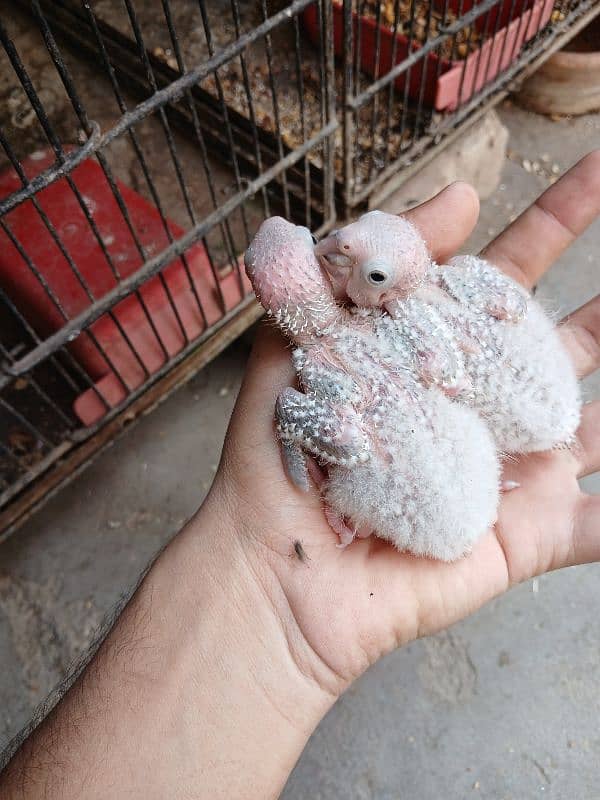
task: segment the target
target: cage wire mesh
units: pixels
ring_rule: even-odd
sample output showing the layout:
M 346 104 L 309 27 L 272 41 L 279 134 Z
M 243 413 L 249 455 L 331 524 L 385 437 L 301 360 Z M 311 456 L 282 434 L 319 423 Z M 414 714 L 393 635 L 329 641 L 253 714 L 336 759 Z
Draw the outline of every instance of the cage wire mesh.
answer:
M 261 220 L 277 212 L 320 233 L 333 228 L 336 218 L 354 214 L 401 169 L 405 172 L 473 118 L 556 39 L 598 9 L 598 0 L 235 0 L 95 0 L 0 0 L 0 525 L 5 531 L 119 431 L 127 419 L 149 406 L 238 335 L 260 314 L 243 271 L 242 255 Z

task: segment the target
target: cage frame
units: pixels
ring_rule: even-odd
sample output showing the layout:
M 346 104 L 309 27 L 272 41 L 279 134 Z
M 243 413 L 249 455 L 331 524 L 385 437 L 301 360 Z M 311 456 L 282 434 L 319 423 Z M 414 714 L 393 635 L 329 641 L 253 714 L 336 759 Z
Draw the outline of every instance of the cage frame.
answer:
M 140 385 L 132 391 L 123 383 L 128 393 L 123 403 L 107 412 L 98 423 L 70 432 L 69 437 L 21 476 L 0 496 L 4 501 L 0 510 L 0 540 L 6 537 L 32 508 L 69 474 L 75 474 L 81 462 L 86 463 L 104 446 L 109 428 L 114 434 L 131 420 L 132 408 L 143 410 L 154 406 L 180 383 L 179 373 L 190 377 L 188 364 L 198 370 L 261 316 L 262 312 L 252 295 L 247 295 L 231 310 L 191 341 L 173 357 L 169 357 L 158 333 L 157 337 L 165 355 L 165 364 Z M 62 151 L 60 141 L 55 145 L 56 161 L 32 180 L 27 179 L 15 158 L 11 160 L 23 183 L 23 187 L 0 200 L 0 220 L 27 200 L 35 203 L 38 192 L 61 180 L 69 180 L 71 173 L 86 159 L 98 154 L 113 141 L 131 131 L 138 122 L 165 108 L 177 112 L 175 105 L 192 88 L 200 93 L 197 82 L 243 54 L 247 47 L 268 36 L 279 25 L 296 17 L 312 0 L 295 0 L 279 12 L 265 18 L 263 23 L 189 70 L 183 68 L 180 76 L 167 75 L 162 87 L 153 84 L 152 96 L 123 112 L 116 123 L 103 132 L 87 115 L 81 104 L 46 16 L 49 8 L 54 12 L 60 6 L 41 0 L 21 1 L 21 5 L 36 17 L 49 52 L 82 125 L 83 133 L 81 146 L 67 153 Z M 285 173 L 303 161 L 305 186 L 309 179 L 314 184 L 313 167 L 306 158 L 311 149 L 321 145 L 328 160 L 333 160 L 333 147 L 330 140 L 338 126 L 333 96 L 325 92 L 322 107 L 322 123 L 317 133 L 294 148 L 272 154 L 269 165 L 263 169 L 257 154 L 258 175 L 242 185 L 238 174 L 238 193 L 200 220 L 155 256 L 147 259 L 129 278 L 120 279 L 114 289 L 95 300 L 80 314 L 67 320 L 55 333 L 37 341 L 32 350 L 22 357 L 4 361 L 0 366 L 0 391 L 21 378 L 32 376 L 32 372 L 105 314 L 110 314 L 118 302 L 136 292 L 153 276 L 162 276 L 161 270 L 176 257 L 184 258 L 186 251 L 210 230 L 225 222 L 231 213 L 248 199 L 263 191 L 267 213 L 266 187 L 278 189 L 275 179 L 284 176 L 281 182 L 285 187 Z M 322 198 L 324 229 L 330 229 L 334 221 L 333 182 L 318 175 L 319 186 L 312 186 L 312 195 Z M 322 4 L 323 46 L 318 59 L 322 68 L 330 76 L 334 68 L 327 32 L 330 19 L 327 2 Z M 44 128 L 52 129 L 25 69 L 22 68 L 21 83 Z M 19 56 L 3 26 L 0 35 L 4 49 L 16 70 L 21 69 Z M 276 148 L 276 138 L 272 135 L 263 146 L 273 152 Z M 230 262 L 240 272 L 239 258 L 234 254 Z M 252 120 L 254 138 L 258 139 L 258 129 Z M 169 296 L 172 310 L 178 314 L 173 299 Z M 232 112 L 221 103 L 224 116 Z M 27 321 L 14 309 L 25 326 Z M 289 215 L 289 201 L 286 197 L 285 206 Z M 163 7 L 168 8 L 170 0 L 164 0 Z M 232 7 L 237 7 L 237 0 L 232 0 Z M 207 104 L 205 91 L 201 99 Z M 19 413 L 11 407 L 13 417 Z M 79 30 L 76 24 L 68 30 Z M 212 97 L 213 110 L 217 104 Z
M 298 186 L 304 180 L 318 194 L 321 179 L 324 222 L 317 230 L 318 236 L 333 228 L 337 218 L 348 219 L 370 204 L 375 204 L 421 168 L 498 103 L 545 60 L 586 26 L 600 11 L 598 0 L 582 0 L 566 15 L 563 23 L 546 31 L 527 46 L 526 53 L 455 112 L 450 113 L 430 135 L 422 137 L 357 192 L 355 188 L 353 137 L 356 109 L 382 89 L 392 85 L 400 70 L 390 72 L 359 94 L 354 93 L 355 51 L 350 45 L 342 61 L 343 95 L 338 107 L 335 101 L 334 81 L 333 22 L 329 0 L 318 0 L 322 16 L 326 71 L 326 122 L 317 134 L 293 149 L 283 150 L 274 137 L 265 136 L 253 120 L 235 121 L 257 145 L 254 164 L 262 174 L 246 183 L 243 191 L 195 224 L 132 275 L 22 357 L 3 364 L 0 370 L 0 390 L 17 379 L 31 375 L 32 370 L 67 344 L 71 337 L 111 310 L 123 298 L 134 292 L 213 228 L 225 221 L 235 206 L 273 186 L 273 179 L 297 168 Z M 74 477 L 128 427 L 169 396 L 261 316 L 262 310 L 250 295 L 174 357 L 168 358 L 162 368 L 128 395 L 124 404 L 109 411 L 99 423 L 71 435 L 68 445 L 54 449 L 52 457 L 30 469 L 22 485 L 6 506 L 0 509 L 0 542 L 19 527 L 40 505 Z M 294 0 L 259 26 L 178 77 L 164 65 L 154 65 L 165 86 L 157 86 L 152 96 L 124 113 L 115 125 L 103 132 L 91 119 L 84 126 L 85 136 L 79 147 L 57 159 L 49 169 L 32 179 L 22 189 L 0 200 L 0 220 L 20 204 L 35 198 L 38 192 L 53 182 L 71 174 L 78 164 L 129 131 L 135 124 L 163 107 L 172 117 L 173 125 L 190 129 L 190 118 L 181 117 L 176 103 L 186 99 L 201 78 L 244 52 L 245 47 L 263 37 L 292 15 L 296 19 L 314 0 Z M 344 182 L 340 183 L 333 167 L 336 131 L 342 130 Z M 346 44 L 352 41 L 352 0 L 343 0 Z M 327 154 L 323 171 L 308 160 L 308 153 L 321 143 Z M 19 0 L 19 4 L 33 7 L 35 13 L 44 18 L 44 8 L 53 5 L 52 0 Z M 478 15 L 486 14 L 499 0 L 482 0 Z M 261 154 L 270 150 L 274 157 L 266 171 L 260 163 Z M 215 100 L 199 95 L 204 107 Z M 62 10 L 75 0 L 59 0 Z M 54 42 L 55 54 L 60 62 L 60 50 Z M 209 144 L 218 150 L 220 142 Z M 278 201 L 289 204 L 282 195 Z
M 355 143 L 357 127 L 355 120 L 357 111 L 384 88 L 393 86 L 395 79 L 406 72 L 420 60 L 436 50 L 447 31 L 432 39 L 417 53 L 398 64 L 357 94 L 354 90 L 356 70 L 356 49 L 353 44 L 352 0 L 342 0 L 344 19 L 344 50 L 352 55 L 343 59 L 344 88 L 343 97 L 344 179 L 338 211 L 341 219 L 349 219 L 368 207 L 374 207 L 454 141 L 459 138 L 488 111 L 498 105 L 546 60 L 569 41 L 583 28 L 600 13 L 600 7 L 597 0 L 578 0 L 574 3 L 562 0 L 561 6 L 566 9 L 564 20 L 557 25 L 550 25 L 541 30 L 519 53 L 513 53 L 513 62 L 457 109 L 442 116 L 441 120 L 418 138 L 411 147 L 403 152 L 357 191 L 356 187 Z M 499 0 L 482 0 L 474 5 L 469 14 L 472 19 L 481 18 L 499 4 Z M 444 9 L 448 8 L 448 0 L 444 0 Z M 399 180 L 394 180 L 400 172 Z

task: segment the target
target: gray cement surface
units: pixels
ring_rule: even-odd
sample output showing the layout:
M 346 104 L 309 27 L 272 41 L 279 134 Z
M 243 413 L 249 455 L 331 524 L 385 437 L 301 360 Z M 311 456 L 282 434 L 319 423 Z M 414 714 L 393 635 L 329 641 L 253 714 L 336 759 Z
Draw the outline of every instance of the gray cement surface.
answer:
M 565 570 L 522 586 L 441 635 L 411 645 L 378 663 L 342 698 L 314 733 L 283 794 L 284 800 L 355 798 L 359 800 L 456 800 L 483 797 L 495 800 L 547 798 L 589 800 L 600 796 L 600 673 L 599 566 Z M 135 580 L 146 562 L 201 502 L 216 468 L 224 432 L 246 361 L 249 339 L 241 340 L 132 429 L 0 548 L 0 744 L 5 742 L 25 723 L 35 706 L 64 673 L 70 660 L 87 646 L 96 624 Z M 480 224 L 467 247 L 474 250 L 496 234 L 549 183 L 553 163 L 562 172 L 593 146 L 600 146 L 600 116 L 553 122 L 510 106 L 501 108 L 501 118 L 510 131 L 509 154 L 498 191 L 483 204 Z M 600 290 L 600 223 L 595 223 L 541 283 L 539 296 L 558 311 L 567 312 Z M 598 380 L 588 383 L 590 395 L 600 388 Z M 531 165 L 534 161 L 545 165 L 540 176 Z M 599 483 L 591 478 L 587 488 L 597 491 Z

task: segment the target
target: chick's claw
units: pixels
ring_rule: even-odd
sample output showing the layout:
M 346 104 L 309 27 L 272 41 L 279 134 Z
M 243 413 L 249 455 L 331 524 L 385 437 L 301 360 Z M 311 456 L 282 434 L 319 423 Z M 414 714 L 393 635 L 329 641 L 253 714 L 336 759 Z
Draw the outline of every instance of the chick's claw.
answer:
M 342 550 L 352 543 L 356 535 L 355 531 L 348 527 L 343 518 L 339 513 L 326 506 L 324 510 L 325 516 L 331 528 L 339 537 L 339 542 L 336 546 Z

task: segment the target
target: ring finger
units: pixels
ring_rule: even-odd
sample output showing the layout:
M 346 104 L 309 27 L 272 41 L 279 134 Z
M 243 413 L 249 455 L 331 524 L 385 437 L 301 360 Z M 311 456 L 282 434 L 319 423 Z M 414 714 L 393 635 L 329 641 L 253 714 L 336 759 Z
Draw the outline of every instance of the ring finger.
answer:
M 600 470 L 600 400 L 595 400 L 583 406 L 581 423 L 577 434 L 580 447 L 576 455 L 579 463 L 578 478 L 584 477 Z

